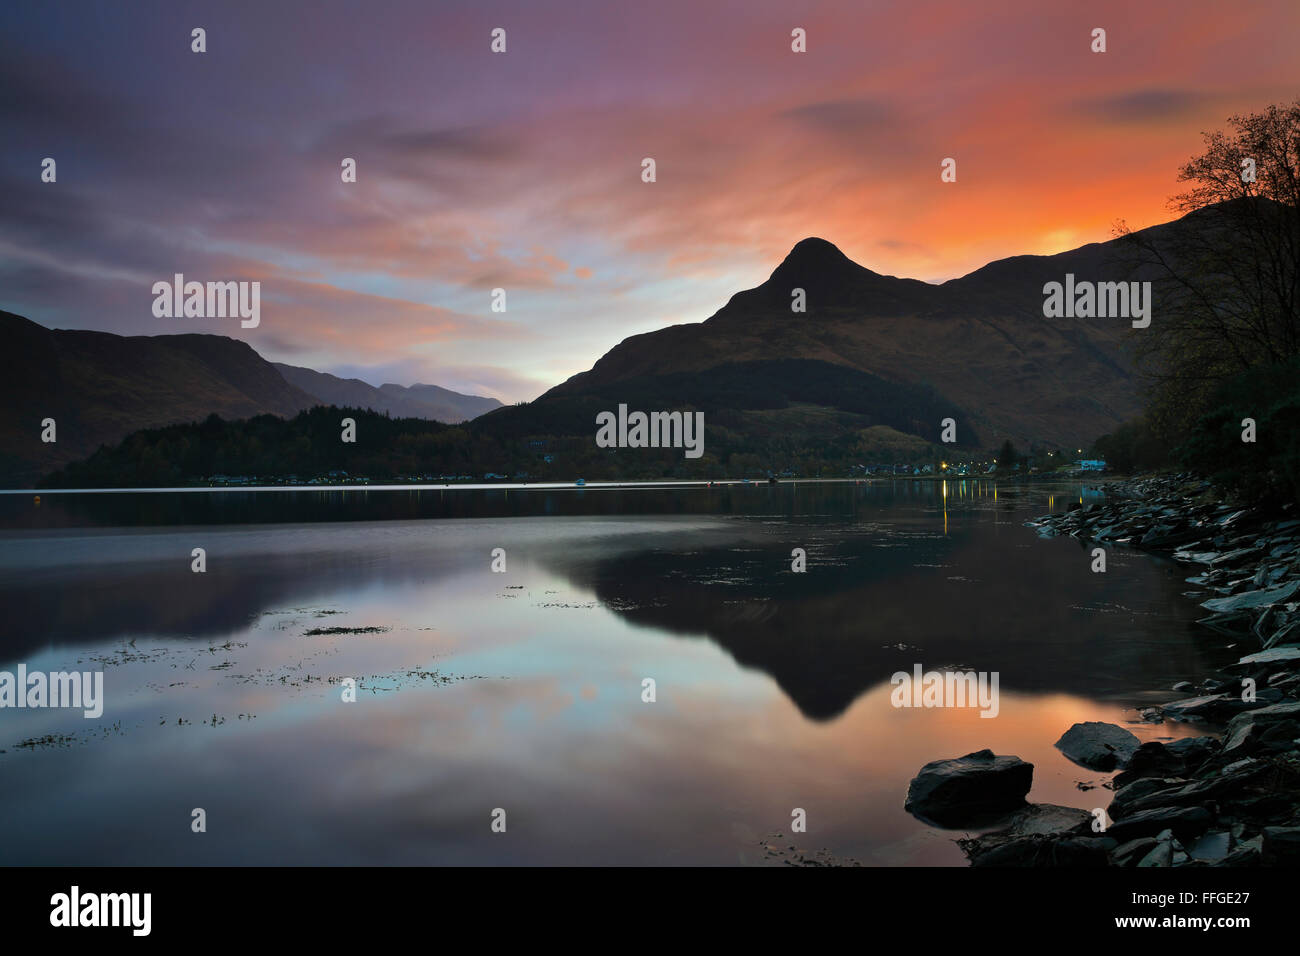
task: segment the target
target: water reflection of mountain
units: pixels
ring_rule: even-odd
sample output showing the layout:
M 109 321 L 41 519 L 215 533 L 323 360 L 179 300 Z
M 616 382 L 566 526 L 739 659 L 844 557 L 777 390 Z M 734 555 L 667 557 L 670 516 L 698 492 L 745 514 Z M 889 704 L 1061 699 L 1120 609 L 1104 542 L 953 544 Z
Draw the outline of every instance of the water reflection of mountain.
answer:
M 1207 669 L 1207 635 L 1195 627 L 1196 607 L 1178 592 L 1185 588 L 1178 569 L 1133 554 L 1107 579 L 1088 571 L 1089 554 L 1071 541 L 1038 541 L 1015 521 L 1010 526 L 968 525 L 947 538 L 918 538 L 901 543 L 869 533 L 828 534 L 814 530 L 779 535 L 764 552 L 684 549 L 622 553 L 597 564 L 568 569 L 575 584 L 593 589 L 601 601 L 635 623 L 683 636 L 705 636 L 727 650 L 739 663 L 770 675 L 806 716 L 820 721 L 836 717 L 858 696 L 899 670 L 950 665 L 1000 673 L 1002 691 L 1072 693 L 1128 699 Z M 795 545 L 809 549 L 809 571 L 790 573 L 789 549 Z
M 487 542 L 481 522 L 408 521 L 129 533 L 96 540 L 97 531 L 79 538 L 7 541 L 0 553 L 0 658 L 14 661 L 39 648 L 158 635 L 213 640 L 238 632 L 263 612 L 328 603 L 343 607 L 358 589 L 415 587 L 461 575 L 469 588 L 489 595 L 502 579 L 485 579 L 489 549 L 504 541 L 516 559 L 565 578 L 627 621 L 678 636 L 708 638 L 745 666 L 768 673 L 809 719 L 830 720 L 895 671 L 951 665 L 1000 672 L 1004 692 L 1062 692 L 1127 699 L 1208 669 L 1211 638 L 1191 625 L 1198 609 L 1184 596 L 1181 570 L 1139 555 L 1113 551 L 1108 574 L 1091 574 L 1088 551 L 1072 540 L 1041 541 L 1020 524 L 1027 512 L 1012 499 L 951 502 L 946 524 L 933 495 L 911 487 L 901 494 L 840 485 L 837 490 L 736 493 L 721 517 L 697 518 L 703 498 L 662 494 L 654 516 L 618 517 L 610 499 L 597 496 L 587 517 L 497 519 Z M 211 540 L 207 574 L 188 572 L 188 547 Z M 790 572 L 790 550 L 807 549 L 808 572 Z M 20 556 L 50 555 L 28 567 Z

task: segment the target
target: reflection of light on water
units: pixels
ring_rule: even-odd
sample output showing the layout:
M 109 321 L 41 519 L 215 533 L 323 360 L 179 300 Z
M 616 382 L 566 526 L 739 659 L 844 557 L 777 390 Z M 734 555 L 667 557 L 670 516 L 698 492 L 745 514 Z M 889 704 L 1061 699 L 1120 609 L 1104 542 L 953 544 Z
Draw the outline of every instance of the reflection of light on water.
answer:
M 944 534 L 947 535 L 948 531 L 948 516 L 946 506 L 948 495 L 948 485 L 946 481 L 942 481 L 942 496 L 944 527 Z

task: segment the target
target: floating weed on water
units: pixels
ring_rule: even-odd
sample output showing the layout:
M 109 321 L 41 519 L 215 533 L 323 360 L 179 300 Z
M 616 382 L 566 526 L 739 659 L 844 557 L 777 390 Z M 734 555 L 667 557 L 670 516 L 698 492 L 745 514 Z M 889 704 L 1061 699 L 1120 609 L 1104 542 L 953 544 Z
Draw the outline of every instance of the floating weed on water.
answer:
M 30 750 L 60 747 L 69 747 L 76 739 L 75 735 L 54 733 L 50 733 L 39 737 L 27 738 L 14 746 L 18 749 L 25 749 Z
M 330 636 L 348 634 L 374 634 L 387 632 L 391 628 L 384 626 L 367 626 L 365 627 L 340 627 L 314 628 L 304 632 L 304 636 Z
M 836 857 L 825 847 L 812 852 L 801 850 L 793 844 L 776 845 L 774 841 L 781 836 L 778 834 L 758 844 L 764 863 L 782 863 L 786 865 L 800 867 L 858 867 L 862 864 L 854 858 Z
M 664 608 L 669 606 L 666 602 L 658 601 L 642 602 L 618 598 L 612 598 L 605 601 L 604 607 L 617 612 L 629 612 L 643 609 Z
M 105 668 L 131 663 L 146 663 L 160 660 L 171 653 L 171 649 L 164 647 L 151 649 L 147 651 L 139 651 L 135 649 L 135 639 L 124 644 L 111 654 L 95 655 L 77 659 L 78 664 L 90 662 Z

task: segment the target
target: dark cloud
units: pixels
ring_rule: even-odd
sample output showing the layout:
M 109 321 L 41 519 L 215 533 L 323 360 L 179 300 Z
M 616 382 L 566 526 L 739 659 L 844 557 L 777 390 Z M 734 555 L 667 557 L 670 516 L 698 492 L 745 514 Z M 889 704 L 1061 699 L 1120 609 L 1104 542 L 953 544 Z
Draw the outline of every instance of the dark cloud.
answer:
M 885 101 L 872 98 L 850 98 L 810 103 L 785 110 L 783 116 L 832 132 L 868 129 L 882 130 L 898 124 L 898 116 L 894 107 Z
M 1076 105 L 1077 112 L 1094 119 L 1108 122 L 1137 123 L 1182 120 L 1213 104 L 1215 97 L 1198 91 L 1169 89 L 1149 89 L 1116 94 L 1085 100 Z

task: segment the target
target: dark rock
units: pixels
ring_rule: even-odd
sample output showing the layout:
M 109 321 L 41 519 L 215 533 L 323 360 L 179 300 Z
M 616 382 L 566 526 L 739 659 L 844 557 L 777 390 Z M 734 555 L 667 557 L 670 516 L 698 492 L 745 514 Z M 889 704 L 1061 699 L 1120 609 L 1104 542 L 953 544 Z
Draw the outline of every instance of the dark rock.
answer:
M 1244 791 L 1249 783 L 1267 770 L 1267 764 L 1256 760 L 1244 760 L 1232 765 L 1234 769 L 1225 769 L 1216 775 L 1193 781 L 1172 781 L 1174 785 L 1140 789 L 1126 788 L 1113 800 L 1109 812 L 1113 818 L 1128 818 L 1140 812 L 1160 807 L 1201 805 L 1211 800 L 1234 800 Z
M 1300 722 L 1293 720 L 1282 720 L 1265 725 L 1259 741 L 1262 750 L 1266 753 L 1282 753 L 1292 750 L 1300 749 Z M 1260 727 L 1260 724 L 1252 724 L 1251 727 Z
M 1173 849 L 1171 840 L 1157 841 L 1153 847 L 1136 865 L 1141 868 L 1152 867 L 1168 867 L 1172 865 L 1173 859 Z
M 1168 703 L 1160 706 L 1166 717 L 1173 719 L 1206 718 L 1217 709 L 1221 709 L 1227 699 L 1225 694 L 1216 694 L 1184 699 Z
M 1300 863 L 1300 827 L 1265 827 L 1262 832 L 1261 861 L 1267 865 L 1295 865 Z
M 1177 739 L 1164 745 L 1168 752 L 1182 759 L 1186 768 L 1190 770 L 1195 768 L 1222 748 L 1222 742 L 1214 737 L 1204 736 Z
M 1260 863 L 1260 852 L 1258 848 L 1253 846 L 1239 846 L 1221 860 L 1209 864 L 1215 867 L 1233 867 L 1256 866 Z
M 1090 721 L 1074 724 L 1054 745 L 1072 761 L 1094 770 L 1107 771 L 1124 766 L 1141 745 L 1139 739 L 1129 731 L 1110 723 Z
M 1103 841 L 1086 838 L 1053 839 L 1039 836 L 1021 838 L 970 858 L 972 865 L 996 867 L 1019 866 L 1106 867 L 1109 862 L 1107 846 Z
M 1263 647 L 1267 650 L 1277 646 L 1285 646 L 1300 640 L 1300 622 L 1292 622 L 1282 627 L 1266 638 L 1263 643 Z
M 1230 665 L 1228 669 L 1248 669 L 1262 665 L 1281 665 L 1294 664 L 1300 662 L 1300 646 L 1275 646 L 1269 649 L 1257 652 L 1243 657 L 1235 665 Z
M 1109 836 L 1121 842 L 1153 834 L 1169 829 L 1181 840 L 1186 841 L 1197 836 L 1210 826 L 1213 818 L 1211 813 L 1201 806 L 1183 807 L 1165 806 L 1137 812 L 1113 823 L 1107 832 Z
M 1203 602 L 1201 606 L 1213 612 L 1225 612 L 1257 608 L 1283 603 L 1291 599 L 1300 589 L 1300 581 L 1292 581 L 1285 584 L 1265 589 L 1249 591 L 1223 598 L 1213 599 Z
M 975 837 L 956 841 L 974 865 L 1049 865 L 1061 861 L 1046 848 L 1052 843 L 1066 838 L 1086 836 L 1091 833 L 1091 814 L 1080 809 L 1047 804 L 1029 804 L 1013 813 L 1001 829 Z M 1075 855 L 1077 848 L 1067 848 L 1062 854 Z
M 963 826 L 997 813 L 1007 813 L 1022 807 L 1032 784 L 1033 765 L 1011 755 L 996 755 L 986 749 L 958 758 L 933 761 L 925 765 L 909 785 L 904 809 L 923 820 L 943 826 Z
M 1261 739 L 1264 731 L 1262 724 L 1242 723 L 1235 728 L 1225 739 L 1222 753 L 1235 759 L 1251 755 L 1259 749 Z
M 1300 702 L 1290 701 L 1248 710 L 1235 716 L 1228 722 L 1227 730 L 1229 737 L 1241 724 L 1254 723 L 1266 724 L 1284 720 L 1300 719 Z
M 1131 782 L 1116 791 L 1107 813 L 1113 818 L 1118 818 L 1132 812 L 1138 802 L 1154 794 L 1176 790 L 1187 785 L 1190 781 L 1180 778 L 1162 778 L 1150 777 Z
M 1213 614 L 1198 620 L 1197 623 L 1217 632 L 1233 637 L 1240 637 L 1248 634 L 1251 626 L 1251 617 L 1249 613 L 1244 611 L 1232 611 Z
M 1157 846 L 1158 841 L 1153 837 L 1141 837 L 1130 841 L 1116 848 L 1111 854 L 1112 859 L 1115 864 L 1121 866 L 1131 866 L 1135 865 Z
M 1045 804 L 1027 805 L 1013 814 L 1005 828 L 971 839 L 957 841 L 974 866 L 1105 866 L 1108 862 L 1108 853 L 1117 846 L 1116 841 L 1106 837 L 1092 837 L 1091 832 L 1092 815 L 1080 809 Z
M 1187 763 L 1183 756 L 1173 753 L 1163 744 L 1157 741 L 1150 741 L 1140 745 L 1129 758 L 1124 770 L 1114 778 L 1114 783 L 1117 788 L 1124 788 L 1135 780 L 1145 777 L 1165 777 L 1182 775 Z

